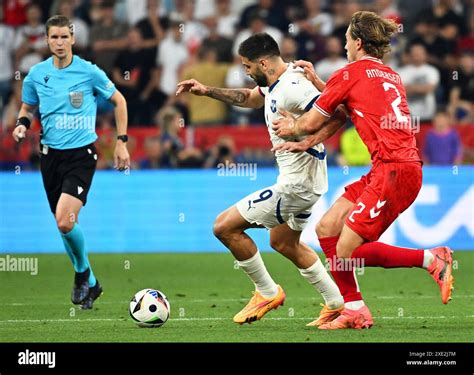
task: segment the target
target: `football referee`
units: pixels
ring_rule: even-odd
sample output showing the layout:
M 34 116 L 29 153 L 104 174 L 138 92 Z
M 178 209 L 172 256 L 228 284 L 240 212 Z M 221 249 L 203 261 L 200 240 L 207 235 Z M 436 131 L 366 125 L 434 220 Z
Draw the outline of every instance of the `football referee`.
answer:
M 24 80 L 22 94 L 22 104 L 13 136 L 18 143 L 24 139 L 37 107 L 39 108 L 42 130 L 40 149 L 40 159 L 42 179 L 51 210 L 54 215 L 66 249 L 75 269 L 75 276 L 71 299 L 74 304 L 78 304 L 84 309 L 91 309 L 94 301 L 101 295 L 102 289 L 91 268 L 87 254 L 83 232 L 78 222 L 78 215 L 87 198 L 97 163 L 97 152 L 93 142 L 97 139 L 95 127 L 97 104 L 97 95 L 113 103 L 118 135 L 114 155 L 115 168 L 122 171 L 130 167 L 130 158 L 126 147 L 127 137 L 127 109 L 125 99 L 102 70 L 95 65 L 72 54 L 72 47 L 75 43 L 73 26 L 67 17 L 57 15 L 50 18 L 46 24 L 46 41 L 52 54 L 50 58 L 33 66 Z

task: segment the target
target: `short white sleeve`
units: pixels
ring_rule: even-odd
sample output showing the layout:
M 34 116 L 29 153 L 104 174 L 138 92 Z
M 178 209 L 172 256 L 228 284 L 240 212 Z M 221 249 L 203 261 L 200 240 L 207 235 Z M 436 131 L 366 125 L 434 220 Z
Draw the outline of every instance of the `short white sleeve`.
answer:
M 315 88 L 311 82 L 305 79 L 301 79 L 297 81 L 288 82 L 288 83 L 285 89 L 285 107 L 288 111 L 297 113 L 298 112 L 305 112 L 309 110 L 312 106 L 314 102 L 321 93 Z

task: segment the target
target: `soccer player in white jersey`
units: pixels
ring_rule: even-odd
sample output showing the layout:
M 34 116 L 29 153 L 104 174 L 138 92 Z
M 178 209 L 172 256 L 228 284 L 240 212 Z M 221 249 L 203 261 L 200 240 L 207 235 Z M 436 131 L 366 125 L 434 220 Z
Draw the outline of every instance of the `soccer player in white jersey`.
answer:
M 241 324 L 261 319 L 267 312 L 283 304 L 286 296 L 281 286 L 277 285 L 268 272 L 254 242 L 245 232 L 248 228 L 265 227 L 270 231 L 270 243 L 272 247 L 293 262 L 298 268 L 303 277 L 321 293 L 325 301 L 318 319 L 307 325 L 316 326 L 331 321 L 339 315 L 343 306 L 343 300 L 338 289 L 315 252 L 299 239 L 311 213 L 312 207 L 327 190 L 326 152 L 322 144 L 318 144 L 303 153 L 277 152 L 276 157 L 279 169 L 279 176 L 276 184 L 253 193 L 244 198 L 218 216 L 214 225 L 214 234 L 232 253 L 237 260 L 239 265 L 255 284 L 255 292 L 248 304 L 234 316 L 234 322 Z M 265 105 L 265 118 L 270 137 L 274 146 L 286 141 L 272 131 L 272 122 L 284 113 L 289 113 L 296 117 L 300 116 L 311 107 L 320 93 L 306 77 L 303 70 L 283 61 L 277 44 L 272 37 L 265 33 L 253 35 L 240 44 L 239 54 L 247 74 L 259 85 L 253 89 L 229 89 L 208 87 L 193 79 L 180 82 L 176 94 L 187 92 L 197 95 L 202 95 L 241 107 L 260 108 Z

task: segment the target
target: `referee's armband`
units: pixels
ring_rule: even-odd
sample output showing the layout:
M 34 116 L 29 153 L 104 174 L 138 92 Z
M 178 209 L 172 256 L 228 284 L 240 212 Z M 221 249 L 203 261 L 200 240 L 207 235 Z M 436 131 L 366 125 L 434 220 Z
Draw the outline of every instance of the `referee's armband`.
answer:
M 29 129 L 31 125 L 31 122 L 28 117 L 24 116 L 17 119 L 16 126 L 22 125 L 26 127 L 26 129 Z

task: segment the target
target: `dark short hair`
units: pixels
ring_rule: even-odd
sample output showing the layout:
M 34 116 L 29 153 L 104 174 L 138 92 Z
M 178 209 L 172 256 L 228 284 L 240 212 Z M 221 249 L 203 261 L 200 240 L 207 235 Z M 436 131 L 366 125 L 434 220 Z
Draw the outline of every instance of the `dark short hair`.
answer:
M 49 35 L 49 29 L 54 26 L 57 27 L 68 27 L 72 35 L 73 33 L 73 28 L 71 23 L 69 19 L 66 17 L 62 15 L 55 15 L 48 19 L 46 23 L 46 35 Z
M 278 46 L 276 42 L 269 34 L 265 33 L 257 33 L 248 38 L 240 44 L 238 51 L 239 55 L 248 59 L 254 61 L 259 58 L 264 57 L 280 56 L 280 51 Z

